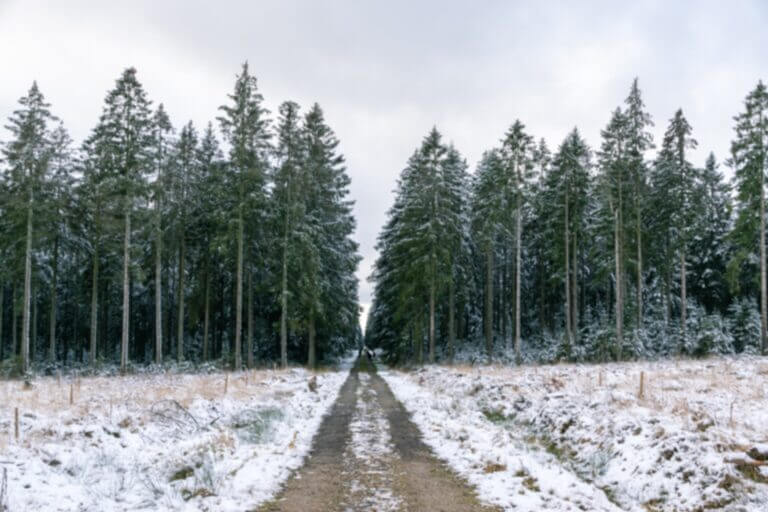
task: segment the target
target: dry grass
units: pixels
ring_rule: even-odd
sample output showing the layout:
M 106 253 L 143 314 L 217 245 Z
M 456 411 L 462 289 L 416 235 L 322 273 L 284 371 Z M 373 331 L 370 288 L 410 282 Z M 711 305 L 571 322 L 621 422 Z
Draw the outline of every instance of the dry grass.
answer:
M 715 425 L 727 428 L 748 438 L 768 441 L 764 423 L 768 409 L 768 357 L 744 357 L 740 358 L 717 358 L 702 360 L 684 360 L 650 361 L 595 365 L 565 364 L 538 366 L 505 367 L 500 365 L 482 366 L 456 365 L 450 370 L 467 376 L 480 375 L 499 378 L 505 386 L 522 389 L 539 389 L 542 394 L 559 392 L 572 393 L 592 399 L 607 399 L 617 408 L 626 408 L 639 405 L 655 413 L 675 417 L 690 423 L 692 417 L 701 422 L 712 421 Z M 644 374 L 642 396 L 640 396 L 640 373 Z M 690 424 L 691 428 L 701 428 L 700 423 Z
M 61 425 L 77 423 L 89 417 L 103 417 L 114 423 L 123 422 L 129 428 L 139 428 L 148 421 L 152 404 L 162 400 L 174 400 L 187 409 L 195 399 L 214 400 L 225 396 L 231 400 L 245 400 L 274 392 L 267 386 L 267 380 L 281 378 L 287 370 L 254 370 L 240 372 L 199 375 L 187 374 L 165 374 L 70 378 L 46 377 L 34 380 L 31 388 L 27 389 L 21 381 L 0 381 L 0 455 L 6 451 L 7 443 L 20 443 L 29 446 L 45 440 L 48 434 L 42 429 L 24 433 L 24 423 L 37 416 L 57 416 Z M 18 442 L 14 438 L 14 411 L 19 408 L 23 434 Z

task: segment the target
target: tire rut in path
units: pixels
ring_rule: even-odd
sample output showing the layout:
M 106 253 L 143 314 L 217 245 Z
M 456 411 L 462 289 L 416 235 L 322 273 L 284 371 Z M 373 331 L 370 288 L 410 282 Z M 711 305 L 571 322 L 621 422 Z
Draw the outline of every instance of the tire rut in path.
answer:
M 368 361 L 361 359 L 351 371 L 329 413 L 324 419 L 313 441 L 313 448 L 304 466 L 290 477 L 276 498 L 256 510 L 264 512 L 317 512 L 382 511 L 489 512 L 499 509 L 479 504 L 473 489 L 438 460 L 423 442 L 419 431 L 400 402 L 396 400 L 389 387 Z M 359 444 L 360 436 L 371 443 L 371 454 L 366 453 L 366 447 Z M 353 442 L 353 428 L 358 439 Z

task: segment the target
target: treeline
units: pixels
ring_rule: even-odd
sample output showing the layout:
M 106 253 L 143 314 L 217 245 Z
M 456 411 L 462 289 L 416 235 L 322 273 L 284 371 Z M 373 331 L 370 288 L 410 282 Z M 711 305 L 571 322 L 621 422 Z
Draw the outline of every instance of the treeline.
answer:
M 270 360 L 307 362 L 311 366 L 354 345 L 359 337 L 356 268 L 358 264 L 348 178 L 337 140 L 316 103 L 304 114 L 296 103 L 284 102 L 274 123 L 246 63 L 216 120 L 223 145 L 212 122 L 200 131 L 190 122 L 175 130 L 161 103 L 154 109 L 133 68 L 125 70 L 107 94 L 101 116 L 87 139 L 76 149 L 35 82 L 6 122 L 11 138 L 3 143 L 0 182 L 0 358 L 7 368 L 27 372 L 32 364 L 87 364 L 118 363 L 124 372 L 131 363 L 161 363 L 169 358 L 198 362 L 216 360 L 237 369 Z
M 697 143 L 681 109 L 673 114 L 658 148 L 649 130 L 653 124 L 635 79 L 625 103 L 612 112 L 598 149 L 590 148 L 575 128 L 552 154 L 544 139 L 536 141 L 519 120 L 514 122 L 496 147 L 485 152 L 473 176 L 455 147 L 445 144 L 435 128 L 428 134 L 402 171 L 389 217 L 378 239 L 379 256 L 371 279 L 376 285 L 366 333 L 367 344 L 384 347 L 394 361 L 433 361 L 439 356 L 450 361 L 459 349 L 465 357 L 482 349 L 487 356 L 518 360 L 604 360 L 684 354 L 698 356 L 714 353 L 766 351 L 765 176 L 768 152 L 768 92 L 762 82 L 745 98 L 744 111 L 736 116 L 730 155 L 724 164 L 734 170 L 729 184 L 713 154 L 697 165 L 688 156 Z

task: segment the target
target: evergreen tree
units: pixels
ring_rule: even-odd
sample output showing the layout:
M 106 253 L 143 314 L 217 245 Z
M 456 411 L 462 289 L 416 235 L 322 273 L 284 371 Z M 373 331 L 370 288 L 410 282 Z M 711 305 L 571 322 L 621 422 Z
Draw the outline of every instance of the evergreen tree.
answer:
M 38 202 L 50 178 L 52 157 L 55 149 L 49 124 L 57 119 L 50 113 L 49 107 L 35 81 L 27 94 L 19 100 L 20 108 L 14 111 L 6 126 L 12 137 L 1 152 L 8 166 L 6 181 L 8 185 L 8 204 L 7 209 L 11 217 L 18 219 L 24 218 L 24 234 L 19 237 L 25 239 L 23 281 L 22 326 L 22 335 L 20 347 L 20 371 L 24 373 L 28 372 L 30 361 L 30 337 L 32 294 L 33 241 L 35 237 L 35 213 L 39 208 Z
M 230 145 L 228 171 L 232 193 L 235 199 L 234 212 L 234 224 L 237 248 L 236 253 L 235 323 L 234 327 L 235 345 L 234 367 L 239 370 L 242 366 L 242 337 L 243 277 L 245 234 L 245 218 L 246 210 L 255 211 L 257 216 L 262 215 L 259 211 L 249 207 L 263 207 L 265 200 L 265 178 L 268 167 L 268 158 L 270 136 L 268 112 L 262 105 L 264 97 L 258 92 L 256 78 L 250 75 L 246 61 L 236 80 L 233 94 L 229 95 L 232 104 L 219 107 L 224 114 L 218 118 L 226 140 Z M 283 365 L 288 363 L 284 360 Z
M 729 264 L 732 285 L 738 290 L 738 270 L 746 261 L 755 259 L 754 248 L 758 246 L 759 276 L 759 298 L 761 323 L 760 338 L 761 351 L 765 353 L 767 345 L 766 334 L 768 319 L 768 294 L 766 288 L 765 209 L 765 179 L 768 144 L 768 91 L 761 80 L 754 90 L 749 93 L 744 103 L 744 111 L 735 117 L 736 124 L 735 129 L 736 137 L 731 146 L 731 159 L 729 163 L 733 167 L 736 193 L 736 215 L 732 238 L 737 249 Z
M 90 145 L 98 146 L 100 165 L 104 165 L 110 176 L 110 180 L 116 188 L 114 192 L 119 198 L 124 225 L 123 246 L 123 273 L 122 318 L 120 360 L 121 371 L 126 372 L 129 354 L 130 318 L 130 292 L 132 216 L 139 200 L 145 196 L 147 189 L 146 177 L 152 170 L 152 155 L 151 151 L 153 126 L 149 101 L 143 88 L 139 82 L 134 68 L 129 68 L 124 71 L 114 87 L 107 95 L 104 107 Z

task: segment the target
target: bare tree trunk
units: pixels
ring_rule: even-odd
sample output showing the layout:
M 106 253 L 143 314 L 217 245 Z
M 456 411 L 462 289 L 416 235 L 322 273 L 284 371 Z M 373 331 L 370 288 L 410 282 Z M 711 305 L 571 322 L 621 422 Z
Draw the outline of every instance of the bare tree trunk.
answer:
M 569 351 L 573 345 L 572 327 L 571 323 L 572 313 L 570 279 L 570 260 L 569 213 L 569 192 L 566 186 L 565 196 L 564 215 L 565 213 L 564 232 L 565 262 L 565 289 L 566 301 L 565 308 L 566 334 Z
M 639 206 L 636 206 L 636 233 L 637 255 L 637 316 L 638 328 L 643 328 L 643 287 L 642 270 L 643 266 L 642 253 L 641 212 Z M 639 186 L 638 184 L 636 194 L 636 201 L 639 201 Z
M 184 361 L 184 331 L 185 321 L 184 323 L 185 307 L 184 293 L 185 287 L 185 259 L 186 247 L 184 234 L 182 233 L 180 241 L 179 254 L 178 299 L 177 334 L 177 357 L 179 361 Z
M 126 209 L 124 241 L 123 282 L 122 323 L 121 352 L 120 366 L 122 374 L 127 371 L 130 327 L 130 257 L 131 235 L 131 213 L 130 200 L 126 200 L 129 206 Z
M 501 316 L 501 334 L 502 340 L 505 350 L 509 350 L 510 346 L 510 339 L 508 336 L 508 318 L 509 316 L 507 312 L 508 306 L 508 295 L 507 291 L 508 283 L 508 265 L 507 248 L 505 243 L 502 253 L 503 254 L 501 271 L 499 277 L 500 281 L 499 286 L 500 290 L 499 297 L 499 309 Z
M 163 341 L 162 304 L 162 235 L 159 200 L 158 200 L 156 218 L 155 277 L 155 363 L 159 365 L 163 362 Z
M 309 312 L 308 329 L 308 367 L 313 370 L 316 366 L 316 339 L 315 320 L 315 316 L 314 307 L 311 307 Z
M 423 347 L 423 311 L 419 313 L 416 324 L 416 341 L 417 357 L 417 361 L 419 365 L 423 365 L 424 360 Z
M 765 173 L 762 165 L 760 174 L 761 178 L 760 187 L 760 270 L 761 292 L 761 353 L 766 354 L 767 343 L 768 315 L 768 293 L 766 281 L 766 252 L 765 231 L 766 227 L 765 216 Z
M 456 326 L 455 325 L 455 299 L 454 282 L 453 271 L 449 283 L 448 326 L 448 335 L 449 357 L 450 364 L 453 360 L 455 352 Z
M 254 343 L 254 326 L 253 303 L 253 269 L 249 267 L 248 278 L 247 318 L 246 363 L 248 368 L 253 368 L 254 364 L 254 352 L 253 347 Z
M 521 266 L 521 250 L 522 228 L 522 198 L 518 190 L 518 203 L 516 225 L 516 259 L 515 282 L 515 355 L 517 364 L 521 363 L 521 275 L 522 271 Z
M 578 236 L 578 229 L 575 229 L 573 235 L 573 250 L 571 258 L 573 262 L 572 275 L 572 293 L 573 297 L 572 302 L 572 308 L 573 312 L 572 321 L 572 330 L 575 342 L 579 340 L 579 331 L 580 315 L 579 298 L 578 275 L 578 265 L 579 257 L 577 240 Z
M 31 292 L 31 326 L 30 349 L 29 361 L 34 361 L 37 348 L 38 336 L 38 302 L 35 289 L 34 288 L 34 283 L 32 283 Z
M 18 314 L 16 300 L 16 286 L 14 282 L 11 291 L 11 300 L 12 326 L 11 333 L 12 337 L 11 342 L 11 353 L 20 357 L 20 341 L 18 337 Z
M 240 370 L 242 366 L 242 322 L 243 292 L 243 252 L 244 240 L 243 242 L 244 230 L 242 204 L 238 208 L 237 255 L 236 288 L 235 335 L 235 355 L 234 366 L 235 370 Z
M 486 249 L 486 272 L 485 295 L 485 302 L 484 306 L 485 320 L 484 324 L 486 351 L 489 364 L 492 360 L 493 340 L 493 252 L 493 246 L 492 242 L 488 242 Z
M 436 297 L 434 271 L 430 285 L 429 304 L 429 360 L 430 364 L 435 364 L 435 303 Z
M 24 290 L 22 316 L 22 328 L 21 355 L 20 361 L 21 365 L 20 371 L 25 375 L 29 369 L 30 331 L 31 284 L 31 267 L 33 212 L 33 203 L 34 199 L 31 190 L 27 212 L 26 246 L 25 255 Z
M 207 361 L 210 355 L 209 340 L 210 316 L 210 265 L 206 261 L 205 282 L 204 315 L 203 338 L 203 360 Z
M 281 364 L 283 368 L 287 368 L 287 326 L 288 304 L 288 292 L 287 288 L 288 282 L 287 277 L 288 237 L 288 218 L 286 215 L 285 226 L 282 268 L 281 291 L 281 312 L 280 335 L 280 342 Z
M 58 269 L 59 237 L 57 234 L 54 240 L 54 246 L 52 264 L 52 275 L 50 293 L 49 329 L 49 344 L 48 357 L 51 362 L 54 362 L 56 358 L 56 327 L 57 305 L 57 285 Z
M 617 360 L 621 359 L 622 346 L 623 340 L 623 304 L 622 281 L 621 261 L 620 238 L 620 215 L 621 201 L 614 211 L 614 245 L 615 267 L 615 299 L 616 345 L 616 354 Z
M 681 325 L 682 343 L 685 344 L 686 334 L 687 293 L 686 278 L 686 261 L 685 248 L 683 248 L 680 255 L 681 275 Z
M 94 366 L 96 362 L 97 352 L 98 326 L 98 316 L 99 312 L 98 303 L 99 295 L 98 291 L 99 273 L 99 258 L 98 247 L 94 247 L 93 259 L 91 308 L 90 319 L 90 350 L 89 357 L 91 366 Z

